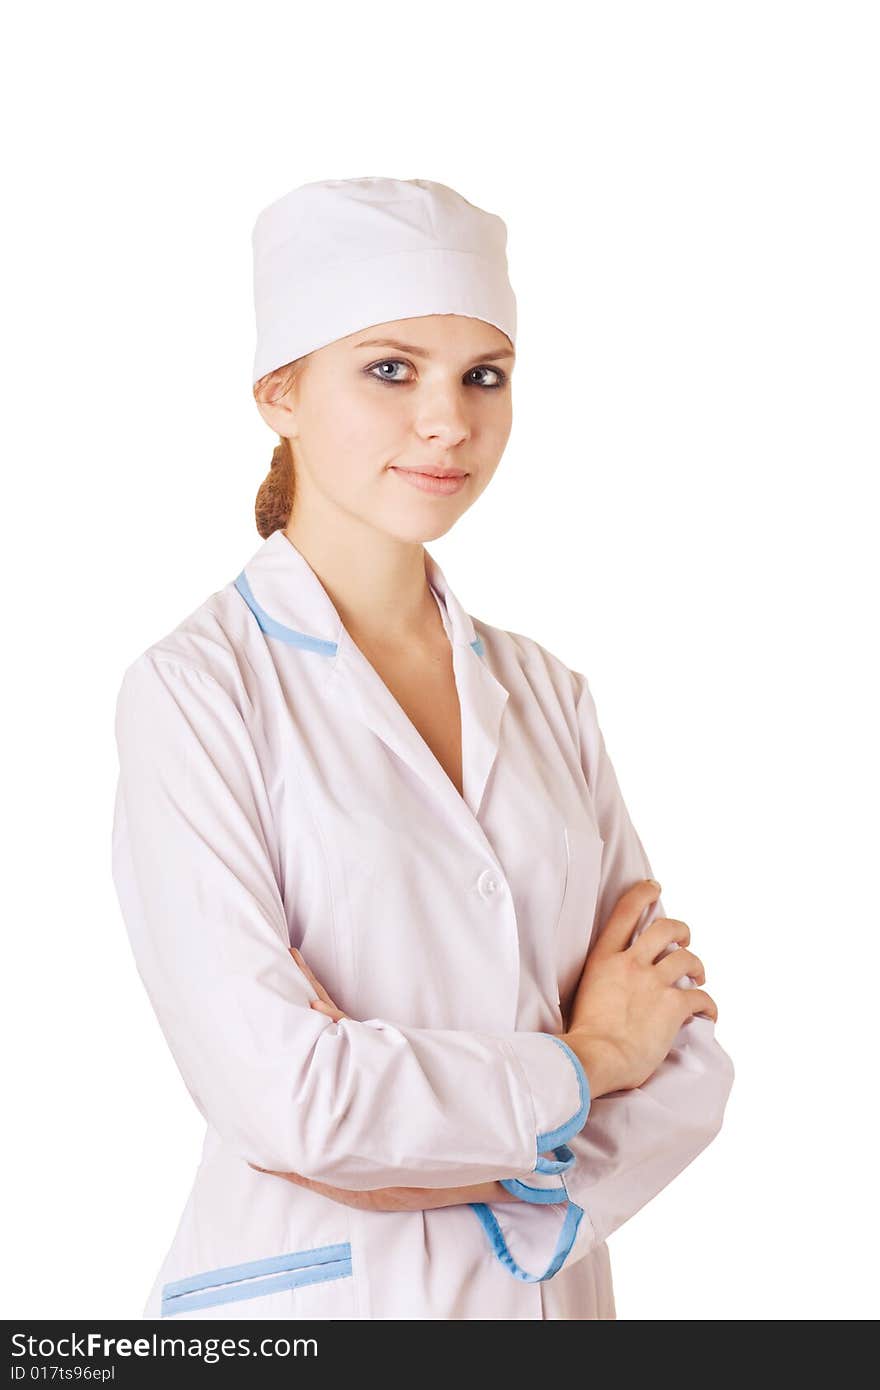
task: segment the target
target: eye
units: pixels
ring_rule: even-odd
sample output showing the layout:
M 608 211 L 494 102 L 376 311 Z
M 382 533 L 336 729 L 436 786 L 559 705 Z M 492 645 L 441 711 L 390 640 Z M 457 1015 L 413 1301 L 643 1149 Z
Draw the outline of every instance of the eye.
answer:
M 464 377 L 467 383 L 489 389 L 498 389 L 507 383 L 507 375 L 500 369 L 488 366 L 477 366 L 469 370 Z M 373 376 L 378 380 L 392 384 L 404 383 L 409 379 L 393 374 L 396 368 L 410 369 L 411 364 L 401 359 L 385 359 L 365 369 L 366 373 Z M 492 381 L 473 380 L 481 374 L 488 373 L 496 379 Z
M 409 364 L 401 360 L 395 359 L 386 359 L 368 368 L 367 372 L 374 375 L 379 372 L 382 374 L 375 377 L 378 380 L 395 383 L 405 379 L 398 376 L 393 376 L 383 369 L 401 367 L 407 368 Z
M 469 377 L 476 373 L 491 373 L 497 379 L 493 382 L 477 382 L 476 384 L 485 386 L 488 389 L 495 389 L 504 385 L 507 379 L 505 373 L 500 369 L 488 366 L 478 366 L 471 369 L 466 375 Z

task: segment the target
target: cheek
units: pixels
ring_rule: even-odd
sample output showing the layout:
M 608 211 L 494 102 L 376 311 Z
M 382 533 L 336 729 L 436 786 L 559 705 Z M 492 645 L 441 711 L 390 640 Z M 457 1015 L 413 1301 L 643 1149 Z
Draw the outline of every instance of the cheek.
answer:
M 508 441 L 512 427 L 512 410 L 508 401 L 488 425 L 488 437 L 491 439 L 495 455 L 499 460 Z
M 354 392 L 344 398 L 335 397 L 322 404 L 316 403 L 303 423 L 303 433 L 308 442 L 308 455 L 313 468 L 329 491 L 350 493 L 360 486 L 374 482 L 377 474 L 400 453 L 405 432 L 399 409 L 394 410 L 389 402 L 372 400 Z
M 487 478 L 491 476 L 501 459 L 512 430 L 512 403 L 508 393 L 501 398 L 490 396 L 478 398 L 473 408 L 470 420 L 471 432 L 470 449 L 474 458 L 479 460 L 481 470 L 485 470 Z

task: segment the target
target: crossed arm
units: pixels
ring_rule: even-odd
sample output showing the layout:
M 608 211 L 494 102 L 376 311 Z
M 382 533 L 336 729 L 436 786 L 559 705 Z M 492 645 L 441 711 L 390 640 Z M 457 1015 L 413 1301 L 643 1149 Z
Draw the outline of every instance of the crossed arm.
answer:
M 386 1019 L 360 1022 L 345 1017 L 300 960 L 291 970 L 289 927 L 272 856 L 273 807 L 239 702 L 213 676 L 169 658 L 145 655 L 129 667 L 118 696 L 116 724 L 120 771 L 113 830 L 113 873 L 138 968 L 181 1074 L 205 1119 L 254 1169 L 306 1186 L 348 1205 L 395 1211 L 468 1203 L 484 1225 L 495 1252 L 516 1278 L 544 1278 L 589 1252 L 670 1182 L 717 1133 L 734 1074 L 709 1019 L 694 1017 L 683 1027 L 666 1059 L 641 1087 L 577 1100 L 573 1064 L 541 1032 L 484 1033 L 396 1026 Z M 619 791 L 586 682 L 576 675 L 578 727 L 584 771 L 603 840 L 602 873 L 594 919 L 604 923 L 623 891 L 652 871 Z M 391 1090 L 406 1098 L 375 1123 L 377 1096 Z M 398 1176 L 411 1182 L 462 1180 L 462 1186 L 381 1186 Z M 413 1141 L 411 1116 L 420 1115 L 418 1142 Z
M 516 1202 L 519 1198 L 509 1193 L 499 1180 L 455 1187 L 431 1188 L 408 1186 L 394 1186 L 364 1191 L 355 1191 L 312 1179 L 300 1174 L 269 1169 L 250 1163 L 251 1167 L 308 1188 L 342 1204 L 372 1211 L 410 1211 L 473 1203 Z M 338 1007 L 295 947 L 290 947 L 291 954 L 316 991 L 317 998 L 310 1001 L 311 1007 L 337 1022 L 347 1016 Z

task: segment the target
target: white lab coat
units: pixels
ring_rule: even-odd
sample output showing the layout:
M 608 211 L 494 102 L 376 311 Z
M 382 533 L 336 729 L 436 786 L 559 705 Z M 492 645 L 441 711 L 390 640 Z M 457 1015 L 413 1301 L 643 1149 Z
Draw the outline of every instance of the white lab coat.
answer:
M 316 573 L 285 534 L 276 530 L 232 579 L 125 669 L 115 713 L 120 770 L 113 825 L 112 872 L 139 973 L 180 1072 L 208 1127 L 190 1194 L 141 1315 L 148 1318 L 493 1319 L 611 1319 L 616 1316 L 606 1238 L 688 1165 L 718 1132 L 733 1078 L 733 1066 L 705 1017 L 684 1024 L 667 1058 L 642 1087 L 591 1099 L 583 1067 L 557 1035 L 593 937 L 626 887 L 653 874 L 609 761 L 587 680 L 531 639 L 470 618 L 427 551 L 426 570 L 452 649 L 462 719 L 463 797 L 347 631 Z M 393 1213 L 361 1211 L 249 1164 L 357 1190 L 389 1186 L 454 1186 L 501 1179 L 520 1200 Z M 308 1006 L 315 993 L 288 951 L 292 943 L 347 1017 L 337 1024 Z M 665 913 L 658 901 L 635 930 Z

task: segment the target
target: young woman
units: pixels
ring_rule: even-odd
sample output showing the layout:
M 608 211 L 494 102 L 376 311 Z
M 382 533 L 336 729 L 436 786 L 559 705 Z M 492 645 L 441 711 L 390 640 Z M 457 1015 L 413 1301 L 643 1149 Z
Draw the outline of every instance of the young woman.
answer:
M 207 1124 L 201 1166 L 142 1315 L 153 1318 L 498 1319 L 615 1319 L 607 1238 L 692 1161 L 719 1130 L 734 1075 L 714 1032 L 717 1011 L 685 923 L 665 917 L 647 857 L 621 797 L 587 680 L 532 639 L 471 618 L 423 543 L 445 534 L 489 485 L 509 437 L 516 326 L 503 222 L 437 182 L 366 178 L 305 184 L 263 210 L 254 229 L 257 348 L 252 381 L 261 415 L 280 439 L 255 509 L 261 544 L 237 575 L 126 668 L 115 719 L 120 768 L 113 832 L 113 875 L 138 968 L 179 1069 Z

